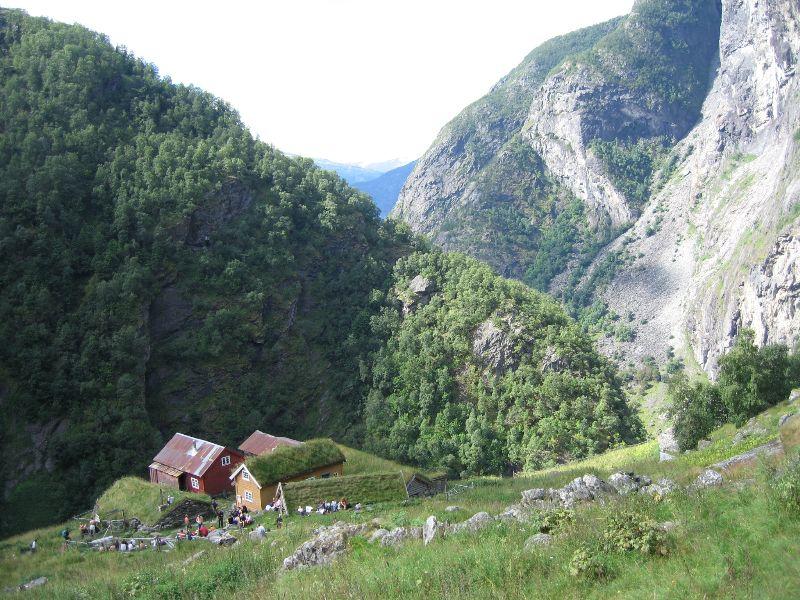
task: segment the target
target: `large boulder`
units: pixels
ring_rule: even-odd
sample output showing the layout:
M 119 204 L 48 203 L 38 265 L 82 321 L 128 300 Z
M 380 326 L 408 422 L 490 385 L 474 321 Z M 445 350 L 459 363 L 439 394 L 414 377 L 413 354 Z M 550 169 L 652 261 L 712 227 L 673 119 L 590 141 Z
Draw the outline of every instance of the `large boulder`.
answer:
M 369 543 L 373 543 L 380 542 L 389 532 L 387 529 L 381 528 L 374 531 L 368 539 Z
M 347 542 L 350 537 L 360 534 L 367 530 L 369 526 L 365 524 L 356 525 L 338 522 L 333 525 L 319 528 L 315 531 L 315 537 L 305 542 L 292 554 L 284 559 L 282 567 L 286 570 L 322 565 L 328 565 L 337 557 L 344 553 L 347 548 Z
M 550 534 L 542 533 L 538 533 L 528 538 L 525 543 L 524 548 L 525 550 L 530 552 L 537 548 L 549 545 L 552 541 L 552 537 Z
M 643 475 L 638 476 L 633 473 L 618 472 L 611 475 L 608 480 L 608 484 L 620 495 L 627 495 L 637 491 L 641 488 L 652 484 L 651 478 Z
M 494 518 L 487 512 L 481 512 L 477 513 L 467 520 L 461 523 L 454 525 L 450 528 L 452 532 L 457 533 L 464 531 L 471 532 L 475 532 L 486 527 L 494 522 Z
M 718 487 L 722 485 L 724 481 L 723 476 L 718 472 L 710 468 L 704 470 L 696 479 L 692 487 L 694 489 L 703 489 L 711 487 Z
M 412 537 L 412 533 L 409 528 L 397 527 L 389 532 L 381 538 L 381 545 L 386 546 L 397 546 L 402 544 L 407 540 Z

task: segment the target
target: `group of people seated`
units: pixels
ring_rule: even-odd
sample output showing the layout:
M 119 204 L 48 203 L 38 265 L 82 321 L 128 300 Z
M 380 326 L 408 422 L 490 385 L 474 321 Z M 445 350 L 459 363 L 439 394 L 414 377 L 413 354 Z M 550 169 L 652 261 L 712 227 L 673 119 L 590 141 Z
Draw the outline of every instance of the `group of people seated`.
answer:
M 252 517 L 249 513 L 249 510 L 246 505 L 239 506 L 237 505 L 232 510 L 228 518 L 228 525 L 237 525 L 241 527 L 250 525 L 254 522 Z
M 129 552 L 146 549 L 147 545 L 143 539 L 138 541 L 134 539 L 125 540 L 116 539 L 106 544 L 100 544 L 98 550 L 102 552 L 108 551 Z
M 319 501 L 315 509 L 312 505 L 299 506 L 297 510 L 298 515 L 303 516 L 307 516 L 314 513 L 322 515 L 340 511 L 341 510 L 346 510 L 349 508 L 349 504 L 346 498 L 343 498 L 338 501 L 334 500 L 328 501 Z
M 264 508 L 264 512 L 270 512 L 274 511 L 279 512 L 282 507 L 282 501 L 279 497 L 275 497 L 271 503 L 267 503 Z

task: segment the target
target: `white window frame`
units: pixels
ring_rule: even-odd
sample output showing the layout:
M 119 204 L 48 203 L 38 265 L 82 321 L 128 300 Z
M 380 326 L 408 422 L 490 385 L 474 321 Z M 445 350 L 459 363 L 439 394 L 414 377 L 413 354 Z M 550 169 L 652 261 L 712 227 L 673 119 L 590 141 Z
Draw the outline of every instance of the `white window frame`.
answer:
M 231 461 L 231 457 L 228 455 L 221 457 L 221 462 L 222 466 L 225 466 L 230 465 Z
M 245 490 L 244 495 L 245 501 L 248 502 L 253 502 L 254 500 L 252 491 L 249 490 Z
M 192 477 L 190 479 L 191 487 L 194 489 L 200 489 L 199 479 Z
M 250 476 L 249 472 L 245 469 L 242 470 L 242 475 L 243 479 L 248 481 L 250 480 Z

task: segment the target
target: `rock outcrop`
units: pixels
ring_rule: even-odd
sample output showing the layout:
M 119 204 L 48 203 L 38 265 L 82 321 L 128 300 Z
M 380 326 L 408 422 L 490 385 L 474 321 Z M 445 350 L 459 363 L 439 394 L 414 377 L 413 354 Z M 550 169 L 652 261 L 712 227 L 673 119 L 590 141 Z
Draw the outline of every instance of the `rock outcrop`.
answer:
M 361 534 L 370 528 L 367 524 L 350 524 L 338 522 L 330 526 L 318 528 L 315 532 L 315 536 L 309 540 L 305 542 L 283 561 L 283 569 L 289 570 L 314 566 L 328 565 L 332 563 L 334 559 L 346 552 L 348 539 L 355 535 Z

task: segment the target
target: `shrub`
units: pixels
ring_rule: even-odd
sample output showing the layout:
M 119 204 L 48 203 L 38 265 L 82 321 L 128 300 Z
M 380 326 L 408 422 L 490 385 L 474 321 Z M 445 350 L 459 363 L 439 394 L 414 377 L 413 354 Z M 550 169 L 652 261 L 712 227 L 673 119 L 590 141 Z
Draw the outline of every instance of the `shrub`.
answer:
M 566 509 L 555 509 L 542 512 L 538 514 L 538 518 L 536 524 L 541 533 L 552 533 L 571 523 L 574 519 L 575 514 L 574 510 Z
M 786 462 L 783 470 L 776 473 L 771 479 L 771 483 L 768 487 L 769 499 L 774 509 L 795 517 L 800 516 L 800 454 L 794 453 Z
M 611 515 L 607 523 L 604 533 L 603 549 L 608 552 L 631 551 L 638 551 L 644 554 L 666 556 L 670 549 L 669 538 L 666 532 L 659 527 L 657 523 L 650 518 L 638 512 L 632 511 L 627 511 Z
M 569 572 L 574 577 L 584 577 L 593 580 L 600 580 L 608 578 L 610 574 L 605 562 L 592 552 L 586 547 L 581 547 L 573 555 L 569 564 Z
M 682 451 L 695 448 L 698 442 L 709 435 L 714 429 L 725 423 L 727 414 L 726 408 L 722 402 L 718 388 L 706 382 L 697 382 L 691 385 L 683 374 L 676 374 L 670 381 L 668 394 L 670 401 L 669 414 L 674 420 L 675 436 Z
M 786 399 L 792 387 L 792 365 L 794 358 L 790 360 L 787 347 L 783 345 L 770 345 L 760 348 L 754 345 L 754 332 L 745 329 L 739 336 L 733 348 L 720 359 L 719 388 L 722 401 L 725 405 L 729 419 L 738 426 L 743 425 L 749 418 Z

